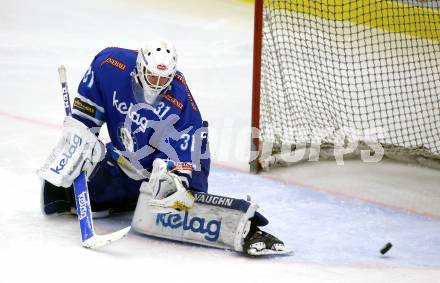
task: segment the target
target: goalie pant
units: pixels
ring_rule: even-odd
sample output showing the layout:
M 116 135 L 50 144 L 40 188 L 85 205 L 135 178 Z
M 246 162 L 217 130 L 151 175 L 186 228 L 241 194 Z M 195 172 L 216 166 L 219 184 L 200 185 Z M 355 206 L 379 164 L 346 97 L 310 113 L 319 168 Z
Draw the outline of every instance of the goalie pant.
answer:
M 239 252 L 243 251 L 244 240 L 249 232 L 251 225 L 251 219 L 253 219 L 253 225 L 262 226 L 269 224 L 267 219 L 257 212 L 258 205 L 254 203 L 243 200 L 197 192 L 193 192 L 196 201 L 194 206 L 191 210 L 166 214 L 162 213 L 153 213 L 147 202 L 152 199 L 152 194 L 146 188 L 146 186 L 142 186 L 140 190 L 140 194 L 132 222 L 132 228 L 136 231 L 140 233 L 152 236 L 207 246 L 225 249 L 232 249 Z

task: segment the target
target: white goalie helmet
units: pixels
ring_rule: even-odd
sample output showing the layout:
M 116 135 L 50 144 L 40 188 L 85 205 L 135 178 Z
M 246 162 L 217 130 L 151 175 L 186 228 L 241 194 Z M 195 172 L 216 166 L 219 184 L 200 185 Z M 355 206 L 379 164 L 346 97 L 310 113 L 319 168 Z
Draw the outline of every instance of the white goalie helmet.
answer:
M 154 40 L 147 43 L 144 47 L 139 50 L 135 68 L 132 76 L 134 81 L 133 86 L 133 92 L 137 100 L 143 100 L 150 104 L 154 103 L 157 99 L 171 83 L 176 72 L 177 56 L 176 50 L 173 44 L 165 40 Z

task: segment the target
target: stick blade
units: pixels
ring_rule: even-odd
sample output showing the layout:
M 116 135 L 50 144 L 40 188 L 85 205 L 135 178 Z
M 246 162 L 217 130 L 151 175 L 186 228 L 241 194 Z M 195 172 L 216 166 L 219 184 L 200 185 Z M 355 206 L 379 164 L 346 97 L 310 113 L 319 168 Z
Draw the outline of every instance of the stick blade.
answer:
M 90 249 L 96 249 L 109 244 L 122 238 L 125 237 L 132 227 L 130 226 L 127 227 L 120 230 L 109 234 L 103 235 L 95 235 L 85 241 L 82 242 L 83 247 Z
M 292 250 L 288 250 L 278 251 L 268 250 L 266 249 L 262 251 L 252 250 L 251 250 L 248 252 L 250 256 L 254 257 L 263 256 L 289 256 L 294 255 L 294 251 Z

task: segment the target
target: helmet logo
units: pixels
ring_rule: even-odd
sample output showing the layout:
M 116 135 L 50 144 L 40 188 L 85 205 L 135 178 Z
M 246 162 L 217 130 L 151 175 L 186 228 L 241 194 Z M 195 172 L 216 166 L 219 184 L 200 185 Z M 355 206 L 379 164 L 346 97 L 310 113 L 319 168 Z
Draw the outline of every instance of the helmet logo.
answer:
M 164 71 L 162 70 L 167 70 L 167 67 L 166 66 L 162 64 L 159 64 L 155 67 L 158 69 Z

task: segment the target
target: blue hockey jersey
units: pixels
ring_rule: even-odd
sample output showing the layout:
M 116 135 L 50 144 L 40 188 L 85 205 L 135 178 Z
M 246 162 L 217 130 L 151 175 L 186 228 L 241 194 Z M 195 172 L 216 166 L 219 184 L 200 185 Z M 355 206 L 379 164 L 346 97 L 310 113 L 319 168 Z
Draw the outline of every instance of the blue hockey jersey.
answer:
M 125 156 L 129 160 L 131 165 L 151 171 L 153 161 L 157 158 L 170 159 L 174 161 L 189 162 L 193 164 L 193 171 L 189 181 L 191 188 L 200 191 L 207 191 L 210 162 L 207 134 L 207 122 L 203 121 L 199 110 L 181 72 L 177 71 L 173 80 L 160 98 L 152 105 L 146 103 L 138 102 L 133 95 L 133 88 L 132 72 L 135 66 L 138 51 L 111 47 L 103 50 L 96 55 L 90 67 L 79 84 L 78 93 L 73 104 L 72 116 L 80 121 L 90 128 L 100 128 L 105 122 L 112 142 L 107 148 Z

